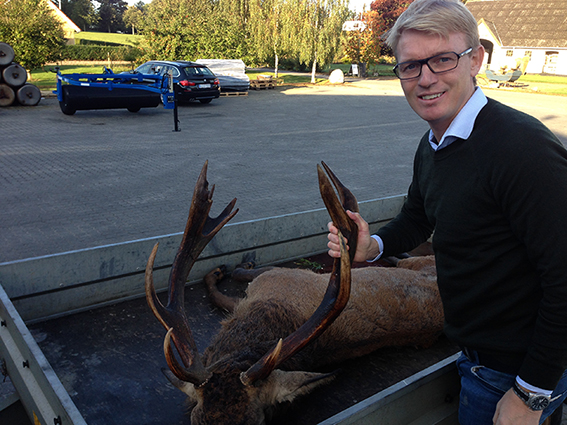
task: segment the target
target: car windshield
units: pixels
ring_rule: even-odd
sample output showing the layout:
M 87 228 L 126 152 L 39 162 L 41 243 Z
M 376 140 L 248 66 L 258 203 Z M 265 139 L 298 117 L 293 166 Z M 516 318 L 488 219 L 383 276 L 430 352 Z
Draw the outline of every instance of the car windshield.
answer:
M 214 75 L 207 67 L 197 66 L 188 66 L 190 67 L 185 67 L 184 69 L 186 73 L 189 77 L 194 76 L 214 76 Z

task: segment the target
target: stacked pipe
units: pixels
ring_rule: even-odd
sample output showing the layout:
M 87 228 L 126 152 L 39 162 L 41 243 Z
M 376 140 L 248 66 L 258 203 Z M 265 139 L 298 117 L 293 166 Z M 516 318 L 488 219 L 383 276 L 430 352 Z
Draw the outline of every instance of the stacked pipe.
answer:
M 7 43 L 0 42 L 0 107 L 9 106 L 15 104 L 30 106 L 34 106 L 38 104 L 41 98 L 41 93 L 38 87 L 30 83 L 26 83 L 27 79 L 27 73 L 24 67 L 14 61 L 15 54 L 13 48 Z

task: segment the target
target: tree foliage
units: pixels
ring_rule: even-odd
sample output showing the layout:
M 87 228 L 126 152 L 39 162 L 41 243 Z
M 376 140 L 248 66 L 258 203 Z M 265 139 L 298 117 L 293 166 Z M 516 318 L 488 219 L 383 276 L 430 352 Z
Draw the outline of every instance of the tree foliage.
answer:
M 415 0 L 375 0 L 370 4 L 370 9 L 378 14 L 382 19 L 384 24 L 383 33 L 392 28 L 398 18 L 409 6 Z M 381 40 L 382 53 L 393 57 L 393 53 L 389 47 Z
M 24 67 L 29 70 L 43 66 L 46 62 L 57 59 L 64 44 L 64 33 L 60 22 L 44 0 L 0 0 L 0 40 L 11 45 L 15 52 L 17 61 Z
M 384 32 L 385 26 L 382 16 L 377 12 L 372 10 L 362 12 L 358 17 L 365 25 L 364 30 L 348 31 L 345 36 L 344 51 L 346 57 L 352 62 L 361 63 L 375 63 L 379 60 L 381 53 L 381 36 Z
M 144 15 L 146 7 L 143 2 L 140 2 L 134 6 L 128 7 L 123 16 L 124 25 L 131 28 L 133 35 L 138 30 L 142 24 L 144 19 Z
M 97 0 L 100 4 L 97 11 L 99 19 L 97 25 L 97 29 L 104 32 L 115 32 L 125 30 L 125 26 L 123 20 L 123 16 L 127 8 L 127 3 L 123 0 Z
M 285 36 L 286 46 L 290 46 L 290 53 L 295 54 L 301 64 L 311 64 L 312 72 L 312 82 L 315 82 L 315 73 L 318 65 L 330 64 L 334 58 L 339 46 L 342 26 L 349 14 L 348 0 L 288 0 L 288 9 L 291 13 L 287 13 Z
M 371 10 L 377 12 L 381 16 L 384 23 L 386 29 L 390 29 L 398 18 L 409 6 L 415 0 L 375 0 L 371 3 L 370 8 Z
M 150 46 L 149 59 L 179 60 L 181 59 L 194 60 L 203 55 L 207 56 L 211 50 L 211 46 L 222 40 L 222 36 L 226 22 L 215 22 L 213 18 L 213 3 L 208 0 L 154 0 L 148 6 L 142 28 L 142 32 Z M 215 29 L 213 24 L 217 24 Z
M 100 19 L 98 14 L 91 0 L 62 0 L 61 5 L 61 10 L 78 26 L 84 31 L 86 31 L 97 23 Z

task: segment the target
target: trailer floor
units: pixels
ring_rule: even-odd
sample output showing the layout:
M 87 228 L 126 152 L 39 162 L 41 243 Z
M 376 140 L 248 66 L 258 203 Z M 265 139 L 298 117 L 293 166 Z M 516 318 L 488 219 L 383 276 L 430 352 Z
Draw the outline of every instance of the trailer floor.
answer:
M 119 424 L 124 425 L 165 425 L 188 424 L 189 420 L 185 414 L 184 395 L 170 384 L 160 372 L 160 368 L 167 368 L 162 350 L 165 331 L 151 313 L 144 299 L 137 299 L 32 325 L 30 328 L 41 348 L 88 424 L 93 425 Z M 331 384 L 288 406 L 283 406 L 281 413 L 271 425 L 296 424 L 308 425 L 317 423 L 457 352 L 458 348 L 442 336 L 437 343 L 427 349 L 405 348 L 385 348 L 367 356 L 340 364 L 341 372 Z M 186 307 L 197 344 L 201 353 L 218 329 L 225 314 L 209 305 L 203 285 L 191 285 L 186 289 Z M 243 295 L 246 285 L 226 280 L 219 287 L 229 295 Z M 306 260 L 326 263 L 327 254 Z

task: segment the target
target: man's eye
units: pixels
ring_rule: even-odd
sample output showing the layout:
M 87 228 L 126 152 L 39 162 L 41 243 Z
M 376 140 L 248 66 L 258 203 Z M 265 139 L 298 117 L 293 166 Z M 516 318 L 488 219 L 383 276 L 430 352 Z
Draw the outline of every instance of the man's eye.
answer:
M 441 64 L 445 64 L 449 63 L 454 62 L 455 59 L 451 56 L 441 56 L 434 58 L 434 60 L 437 63 Z
M 414 70 L 418 67 L 418 64 L 415 62 L 411 62 L 409 63 L 403 64 L 402 68 L 402 72 L 410 72 Z

